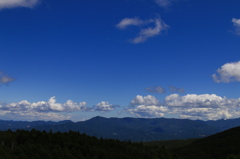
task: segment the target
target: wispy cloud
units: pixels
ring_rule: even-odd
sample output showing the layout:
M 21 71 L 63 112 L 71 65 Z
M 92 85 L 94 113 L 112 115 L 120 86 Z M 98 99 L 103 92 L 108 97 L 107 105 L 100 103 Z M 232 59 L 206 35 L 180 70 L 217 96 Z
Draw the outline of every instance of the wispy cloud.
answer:
M 0 0 L 0 9 L 11 8 L 21 7 L 32 8 L 39 3 L 39 0 Z
M 160 34 L 163 30 L 167 30 L 167 29 L 169 26 L 164 23 L 161 19 L 157 19 L 153 20 L 149 20 L 154 23 L 155 23 L 155 26 L 153 27 L 149 27 L 145 29 L 141 29 L 141 30 L 138 36 L 132 40 L 132 43 L 141 43 L 145 42 L 148 38 L 156 36 Z
M 145 22 L 137 18 L 124 18 L 121 22 L 116 25 L 117 28 L 121 29 L 125 29 L 129 26 L 132 25 L 139 26 L 143 24 Z
M 156 3 L 161 7 L 162 7 L 166 8 L 170 6 L 173 0 L 155 0 Z
M 0 72 L 0 84 L 9 84 L 11 82 L 15 81 L 15 79 L 7 75 L 2 72 Z
M 205 120 L 211 120 L 226 119 L 239 117 L 240 113 L 239 107 L 240 105 L 240 98 L 236 99 L 229 99 L 225 97 L 221 97 L 214 94 L 201 94 L 203 95 L 190 94 L 183 96 L 176 94 L 168 95 L 160 105 L 160 101 L 153 96 L 146 96 L 144 97 L 139 95 L 133 99 L 129 107 L 125 110 L 129 113 L 134 115 L 138 117 L 162 117 L 166 114 L 170 114 L 177 115 L 182 118 L 194 119 Z
M 173 86 L 169 86 L 170 92 L 177 93 L 185 93 L 185 92 L 184 88 L 178 88 Z
M 144 21 L 137 18 L 125 18 L 116 25 L 117 28 L 122 29 L 126 29 L 128 26 L 133 25 L 140 27 L 140 32 L 138 36 L 131 40 L 130 41 L 130 42 L 135 43 L 141 43 L 145 42 L 148 38 L 153 37 L 158 35 L 163 31 L 168 29 L 169 27 L 168 25 L 163 22 L 160 18 L 146 20 Z M 148 25 L 147 29 L 142 27 L 146 25 Z M 154 27 L 150 26 L 150 24 L 154 24 Z
M 233 18 L 232 20 L 234 28 L 234 33 L 238 35 L 240 35 L 240 19 Z
M 167 92 L 166 91 L 163 87 L 159 86 L 154 86 L 156 87 L 149 87 L 144 89 L 148 92 L 155 93 L 163 94 Z
M 218 72 L 212 75 L 212 76 L 214 80 L 214 81 L 219 83 L 222 82 L 227 83 L 235 81 L 240 81 L 240 61 L 237 62 L 227 63 L 222 66 L 215 72 Z

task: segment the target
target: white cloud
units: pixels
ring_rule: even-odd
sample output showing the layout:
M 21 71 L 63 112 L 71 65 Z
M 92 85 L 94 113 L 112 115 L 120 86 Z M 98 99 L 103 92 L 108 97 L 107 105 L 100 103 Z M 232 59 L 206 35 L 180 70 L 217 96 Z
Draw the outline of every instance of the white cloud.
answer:
M 163 117 L 165 112 L 169 109 L 160 105 L 160 101 L 155 97 L 150 95 L 144 97 L 140 95 L 138 95 L 131 101 L 130 106 L 126 111 L 129 113 L 134 115 L 138 117 Z M 135 108 L 133 107 L 138 106 Z
M 137 18 L 124 18 L 120 23 L 115 26 L 120 29 L 125 29 L 129 26 L 132 25 L 139 26 L 143 24 L 144 22 L 141 20 Z
M 182 109 L 174 110 L 179 112 L 181 118 L 185 118 L 197 120 L 212 120 L 227 119 L 239 117 L 240 113 L 239 112 L 237 113 L 231 110 L 220 108 L 194 108 L 188 109 L 184 108 Z
M 168 96 L 165 98 L 165 104 L 168 106 L 176 106 L 193 107 L 218 107 L 226 104 L 226 98 L 223 98 L 218 96 L 214 94 L 205 94 L 199 95 L 193 94 L 189 94 L 185 96 L 181 96 L 177 94 L 173 94 Z
M 235 31 L 234 32 L 238 35 L 240 35 L 240 19 L 233 18 L 232 20 L 234 28 L 235 28 Z
M 168 110 L 168 108 L 161 106 L 156 106 L 154 105 L 150 106 L 140 105 L 138 106 L 134 109 L 129 108 L 127 111 L 131 114 L 132 114 L 138 117 L 147 117 L 145 118 L 154 117 L 163 117 L 164 115 L 163 111 L 164 112 L 167 112 Z
M 38 3 L 39 3 L 39 0 L 0 0 L 0 9 L 11 8 L 21 7 L 32 8 Z
M 138 117 L 161 117 L 167 114 L 171 114 L 176 116 L 176 115 L 182 118 L 194 119 L 205 120 L 214 120 L 223 119 L 236 118 L 240 116 L 240 98 L 236 99 L 230 99 L 225 97 L 221 97 L 214 94 L 201 94 L 203 95 L 190 94 L 183 96 L 177 94 L 173 94 L 166 97 L 163 104 L 161 106 L 159 101 L 154 97 L 149 95 L 145 97 L 139 96 L 139 95 L 132 100 L 131 105 L 125 110 L 129 113 L 134 115 Z M 155 102 L 148 102 L 153 101 Z
M 212 75 L 212 76 L 215 82 L 219 82 L 217 83 L 223 82 L 227 83 L 235 81 L 240 81 L 240 61 L 237 62 L 227 63 L 222 66 L 216 71 L 218 72 Z
M 69 112 L 82 111 L 86 111 L 91 110 L 90 108 L 86 107 L 86 102 L 74 103 L 73 101 L 69 100 L 62 104 L 63 103 L 57 103 L 55 97 L 51 97 L 47 102 L 43 101 L 32 103 L 29 102 L 25 100 L 15 103 L 3 104 L 5 103 L 0 104 L 0 115 L 11 116 L 14 118 L 18 118 L 35 119 L 39 119 L 46 120 L 44 119 L 51 120 L 58 120 L 69 119 L 72 117 L 68 115 L 63 115 L 62 113 L 68 114 Z
M 183 118 L 197 119 L 206 120 L 228 119 L 230 118 L 239 117 L 240 113 L 240 98 L 236 99 L 229 99 L 225 97 L 221 97 L 214 94 L 201 94 L 203 95 L 189 94 L 184 96 L 180 96 L 176 94 L 172 94 L 172 95 L 166 97 L 165 100 L 165 105 L 168 106 L 169 110 L 171 110 L 167 113 L 174 114 L 178 114 Z
M 90 108 L 86 107 L 86 102 L 75 103 L 71 100 L 67 100 L 66 103 L 62 104 L 60 103 L 56 103 L 56 101 L 55 97 L 51 97 L 48 101 L 49 102 L 42 101 L 35 103 L 28 103 L 27 105 L 27 101 L 21 101 L 25 103 L 24 105 L 25 107 L 39 111 L 48 111 L 63 112 L 67 112 L 80 111 L 87 110 Z M 18 104 L 21 102 L 17 103 Z
M 164 88 L 160 86 L 157 86 L 153 87 L 149 87 L 144 89 L 147 91 L 153 93 L 158 93 L 162 94 L 166 92 Z
M 161 7 L 162 7 L 166 8 L 170 6 L 173 0 L 155 0 L 156 3 Z
M 129 40 L 133 43 L 141 43 L 145 42 L 148 38 L 153 37 L 158 35 L 163 31 L 168 29 L 170 27 L 164 23 L 160 18 L 146 20 L 146 21 L 141 20 L 137 18 L 125 18 L 118 24 L 115 26 L 118 27 L 120 29 L 124 29 L 128 26 L 133 25 L 141 27 L 139 35 L 135 38 L 131 40 Z M 148 26 L 147 28 L 142 28 L 143 25 L 148 25 Z M 154 24 L 154 27 L 149 26 L 152 23 Z
M 3 72 L 0 72 L 0 83 L 5 84 L 7 84 L 11 82 L 15 81 L 15 79 L 11 77 L 10 78 L 7 74 L 6 76 Z
M 159 34 L 164 30 L 166 30 L 169 26 L 164 23 L 161 19 L 157 19 L 153 20 L 150 20 L 155 23 L 155 27 L 149 27 L 146 29 L 141 29 L 140 33 L 139 34 L 136 38 L 131 41 L 134 43 L 141 43 L 145 42 L 148 38 L 153 37 Z
M 96 111 L 110 111 L 115 110 L 113 109 L 120 106 L 117 105 L 109 104 L 109 102 L 103 101 L 94 106 Z
M 149 95 L 144 97 L 140 95 L 137 95 L 131 102 L 131 104 L 132 106 L 137 105 L 147 105 L 145 106 L 154 105 L 159 105 L 160 103 L 160 102 L 156 97 Z

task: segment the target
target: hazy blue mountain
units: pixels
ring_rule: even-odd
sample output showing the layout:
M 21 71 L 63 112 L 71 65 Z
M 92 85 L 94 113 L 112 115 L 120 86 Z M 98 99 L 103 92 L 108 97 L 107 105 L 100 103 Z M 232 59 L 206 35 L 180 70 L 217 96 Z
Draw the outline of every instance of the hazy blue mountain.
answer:
M 234 119 L 222 120 L 224 119 L 215 121 L 209 120 L 211 121 L 206 121 L 207 124 L 211 126 L 213 126 L 220 130 L 221 131 L 227 130 L 231 128 L 240 126 L 240 118 L 236 118 L 238 119 Z
M 93 136 L 105 138 L 110 138 L 122 140 L 141 141 L 167 140 L 174 139 L 183 139 L 204 137 L 216 133 L 220 131 L 218 129 L 203 122 L 199 122 L 191 120 L 185 119 L 175 119 L 157 118 L 153 119 L 137 118 L 110 118 L 96 117 L 89 120 L 82 122 L 61 124 L 59 125 L 51 125 L 35 126 L 36 129 L 41 130 L 45 130 L 49 131 L 51 129 L 54 131 L 58 131 L 65 132 L 70 130 L 77 131 Z
M 10 129 L 14 130 L 19 129 L 30 129 L 34 128 L 38 130 L 54 131 L 67 132 L 70 130 L 77 131 L 93 136 L 105 138 L 110 138 L 122 140 L 141 141 L 148 141 L 165 140 L 180 139 L 199 138 L 208 136 L 225 130 L 233 127 L 240 126 L 240 119 L 235 119 L 212 121 L 203 121 L 184 119 L 152 118 L 154 119 L 138 118 L 106 118 L 97 116 L 93 118 L 86 121 L 78 122 L 73 122 L 69 120 L 57 122 L 47 121 L 49 122 L 41 121 L 28 122 L 20 121 L 8 121 L 0 120 L 0 130 L 5 130 Z
M 20 121 L 4 120 L 0 120 L 0 130 L 4 130 L 13 129 L 11 130 L 20 129 L 25 129 L 30 128 L 41 125 L 57 125 L 71 122 L 73 121 L 67 120 L 57 122 L 49 121 L 34 121 L 30 122 L 26 121 Z

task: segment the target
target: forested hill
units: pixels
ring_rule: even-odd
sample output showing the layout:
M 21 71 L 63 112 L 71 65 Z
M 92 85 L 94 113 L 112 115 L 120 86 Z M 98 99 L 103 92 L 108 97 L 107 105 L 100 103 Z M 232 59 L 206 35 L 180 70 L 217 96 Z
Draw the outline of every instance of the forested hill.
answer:
M 57 133 L 43 131 L 41 132 L 34 129 L 30 131 L 24 130 L 10 131 L 0 132 L 0 158 L 3 159 L 69 159 L 147 159 L 164 158 L 168 159 L 170 155 L 167 150 L 160 147 L 154 146 L 145 146 L 141 143 L 133 143 L 129 141 L 124 142 L 122 141 L 110 139 L 98 139 L 95 137 L 91 137 L 84 134 L 77 132 L 70 131 L 66 133 L 55 132 Z
M 111 118 L 95 117 L 89 120 L 81 122 L 64 121 L 58 122 L 52 122 L 36 121 L 32 122 L 14 121 L 0 121 L 0 130 L 7 130 L 9 129 L 14 130 L 21 129 L 30 130 L 33 128 L 41 131 L 45 130 L 47 131 L 51 130 L 54 132 L 67 132 L 70 130 L 77 131 L 81 133 L 85 133 L 91 136 L 123 140 L 140 141 L 148 141 L 165 140 L 180 139 L 199 138 L 208 136 L 225 130 L 233 127 L 240 126 L 240 119 L 235 119 L 212 121 L 197 121 L 185 119 L 178 119 L 156 118 L 152 119 L 136 118 Z
M 240 127 L 236 127 L 229 130 L 212 135 L 198 140 L 189 145 L 175 150 L 175 152 L 179 158 L 190 159 L 239 159 L 240 157 Z
M 196 140 L 184 146 L 181 146 L 177 148 L 170 148 L 163 146 L 159 146 L 155 143 L 146 145 L 141 142 L 122 141 L 111 139 L 106 139 L 91 137 L 85 134 L 80 134 L 79 132 L 71 131 L 63 133 L 59 132 L 45 131 L 40 131 L 33 129 L 30 131 L 26 130 L 6 131 L 0 131 L 0 158 L 7 159 L 26 159 L 30 158 L 39 159 L 92 159 L 145 159 L 240 159 L 240 126 L 211 136 Z M 168 144 L 166 140 L 164 144 Z M 183 141 L 179 142 L 183 144 Z

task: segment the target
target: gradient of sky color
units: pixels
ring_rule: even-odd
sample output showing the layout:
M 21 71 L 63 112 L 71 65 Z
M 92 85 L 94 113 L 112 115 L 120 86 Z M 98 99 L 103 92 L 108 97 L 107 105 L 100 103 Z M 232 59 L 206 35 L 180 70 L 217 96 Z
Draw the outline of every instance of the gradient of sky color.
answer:
M 240 0 L 234 0 L 229 1 L 223 0 L 121 0 L 90 0 L 86 1 L 76 0 L 67 1 L 61 0 L 0 0 L 0 53 L 1 57 L 0 70 L 0 118 L 15 120 L 60 120 L 69 119 L 75 121 L 85 120 L 98 115 L 108 117 L 145 117 L 150 118 L 167 117 L 210 120 L 240 118 Z

